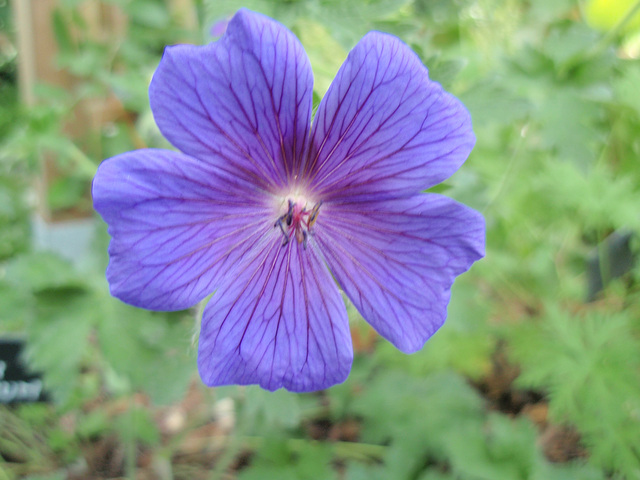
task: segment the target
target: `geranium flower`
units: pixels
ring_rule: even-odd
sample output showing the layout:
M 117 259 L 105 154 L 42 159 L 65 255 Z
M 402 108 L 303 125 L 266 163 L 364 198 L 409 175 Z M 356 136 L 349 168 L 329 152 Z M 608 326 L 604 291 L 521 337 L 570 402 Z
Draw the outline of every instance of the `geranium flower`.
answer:
M 383 336 L 404 352 L 417 352 L 444 322 L 453 280 L 484 254 L 484 223 L 480 214 L 444 196 L 419 193 L 449 177 L 466 159 L 475 142 L 469 114 L 461 103 L 432 80 L 416 55 L 396 37 L 377 32 L 367 34 L 350 53 L 312 119 L 312 69 L 299 40 L 282 25 L 262 15 L 240 9 L 219 41 L 205 46 L 168 46 L 150 85 L 150 105 L 161 132 L 180 152 L 155 149 L 136 150 L 103 161 L 93 182 L 94 206 L 109 225 L 111 238 L 107 276 L 112 294 L 127 303 L 152 310 L 182 310 L 215 293 L 204 309 L 199 340 L 198 368 L 206 385 L 257 384 L 270 390 L 314 391 L 346 380 L 353 356 L 348 320 L 337 282 L 365 319 Z

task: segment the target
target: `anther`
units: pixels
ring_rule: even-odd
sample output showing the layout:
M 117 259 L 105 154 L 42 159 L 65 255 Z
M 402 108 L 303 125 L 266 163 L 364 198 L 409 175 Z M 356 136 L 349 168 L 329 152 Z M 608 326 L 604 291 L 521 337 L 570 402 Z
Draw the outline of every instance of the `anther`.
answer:
M 291 226 L 293 219 L 293 213 L 294 205 L 295 205 L 291 199 L 289 199 L 288 202 L 288 210 L 286 214 L 286 220 L 287 226 Z
M 319 211 L 320 208 L 323 202 L 324 201 L 321 201 L 316 204 L 315 204 L 310 213 L 307 222 L 308 229 L 311 229 L 317 218 Z

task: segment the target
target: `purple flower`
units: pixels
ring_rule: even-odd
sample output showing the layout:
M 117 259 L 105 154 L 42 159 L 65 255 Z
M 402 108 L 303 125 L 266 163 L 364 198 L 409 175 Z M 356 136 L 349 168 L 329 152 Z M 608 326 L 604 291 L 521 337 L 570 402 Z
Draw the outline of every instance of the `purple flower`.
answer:
M 484 254 L 484 221 L 479 213 L 440 195 L 419 193 L 452 175 L 466 159 L 475 141 L 468 112 L 457 99 L 432 82 L 418 57 L 396 37 L 378 32 L 368 33 L 351 52 L 320 105 L 311 126 L 313 77 L 308 58 L 296 37 L 280 24 L 260 14 L 241 9 L 232 19 L 223 38 L 207 46 L 168 46 L 150 85 L 150 103 L 159 129 L 180 152 L 152 149 L 128 152 L 102 162 L 93 183 L 94 206 L 108 224 L 112 238 L 107 276 L 112 294 L 129 304 L 153 310 L 184 310 L 214 293 L 204 311 L 199 341 L 198 370 L 206 385 L 257 384 L 270 390 L 314 391 L 346 380 L 353 355 L 346 310 L 336 281 L 366 320 L 383 336 L 404 352 L 417 352 L 444 322 L 453 280 Z

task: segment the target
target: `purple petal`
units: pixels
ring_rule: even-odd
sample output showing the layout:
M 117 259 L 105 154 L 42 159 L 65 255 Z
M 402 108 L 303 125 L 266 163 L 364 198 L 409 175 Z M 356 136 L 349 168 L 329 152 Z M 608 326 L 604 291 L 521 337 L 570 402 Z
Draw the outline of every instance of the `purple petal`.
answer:
M 112 240 L 109 247 L 110 262 L 106 273 L 112 294 L 129 304 L 155 310 L 176 310 L 190 307 L 210 294 L 227 270 L 265 233 L 273 231 L 274 210 L 265 196 L 254 194 L 220 176 L 215 167 L 182 154 L 169 151 L 148 149 L 127 153 L 108 159 L 101 164 L 94 179 L 92 190 L 94 206 L 108 224 Z
M 280 232 L 275 231 L 268 244 L 250 261 L 237 269 L 237 276 L 221 286 L 204 311 L 199 344 L 198 366 L 203 382 L 209 386 L 235 384 L 257 384 L 272 391 L 282 387 L 292 391 L 311 391 L 325 388 L 345 380 L 350 370 L 353 354 L 345 306 L 335 283 L 319 257 L 312 242 L 305 248 L 294 240 L 283 248 Z
M 426 341 L 445 321 L 451 286 L 455 277 L 468 269 L 473 262 L 484 256 L 484 220 L 479 213 L 448 198 L 433 194 L 419 194 L 409 198 L 376 203 L 326 204 L 315 226 L 315 237 L 333 274 L 348 296 L 366 320 L 383 336 L 404 352 L 411 353 L 421 348 Z
M 210 35 L 213 37 L 221 37 L 226 31 L 231 17 L 227 17 L 217 21 L 213 23 L 210 29 Z
M 267 17 L 242 9 L 234 16 L 221 40 L 203 47 L 182 45 L 167 48 L 150 85 L 150 100 L 155 119 L 161 131 L 170 142 L 184 153 L 215 164 L 229 173 L 271 191 L 282 188 L 298 173 L 301 156 L 306 147 L 312 104 L 312 74 L 308 59 L 298 39 L 283 26 Z
M 429 80 L 427 70 L 414 52 L 396 37 L 372 31 L 362 39 L 350 53 L 320 105 L 313 124 L 311 150 L 305 164 L 305 174 L 316 196 L 325 200 L 346 197 L 375 198 L 407 196 L 439 183 L 455 172 L 466 159 L 475 142 L 469 114 L 462 104 L 437 83 Z

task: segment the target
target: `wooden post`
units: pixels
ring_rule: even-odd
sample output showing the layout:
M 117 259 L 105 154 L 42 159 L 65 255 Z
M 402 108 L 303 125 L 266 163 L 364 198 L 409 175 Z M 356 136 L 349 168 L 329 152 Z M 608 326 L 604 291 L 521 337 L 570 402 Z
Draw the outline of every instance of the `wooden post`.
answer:
M 72 88 L 73 80 L 70 74 L 56 67 L 54 61 L 58 52 L 51 20 L 53 12 L 56 6 L 57 0 L 13 0 L 12 7 L 14 14 L 17 33 L 19 86 L 22 101 L 32 107 L 35 103 L 34 87 L 37 83 L 44 82 L 64 88 Z

